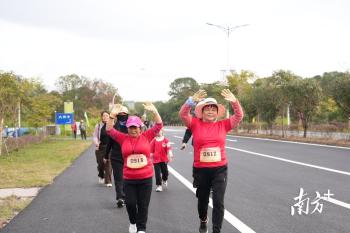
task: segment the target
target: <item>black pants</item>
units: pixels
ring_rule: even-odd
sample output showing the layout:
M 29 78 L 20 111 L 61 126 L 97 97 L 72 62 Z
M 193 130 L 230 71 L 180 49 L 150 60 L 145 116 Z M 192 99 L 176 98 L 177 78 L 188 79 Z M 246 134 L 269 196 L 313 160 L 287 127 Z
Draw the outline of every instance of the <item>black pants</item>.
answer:
M 155 175 L 156 181 L 156 185 L 160 185 L 162 184 L 162 180 L 165 181 L 169 180 L 168 179 L 168 170 L 167 163 L 163 162 L 158 163 L 154 164 Z
M 149 178 L 141 180 L 124 180 L 124 187 L 126 206 L 129 217 L 130 224 L 136 224 L 137 228 L 137 231 L 146 231 L 146 226 L 148 215 L 148 209 L 150 201 L 152 190 L 152 178 Z
M 115 185 L 116 196 L 116 200 L 125 198 L 125 196 L 123 188 L 123 162 L 119 160 L 117 160 L 111 159 L 112 168 L 113 172 L 114 181 Z
M 198 200 L 198 211 L 199 217 L 202 221 L 206 220 L 207 216 L 208 207 L 210 192 L 211 188 L 213 192 L 213 211 L 212 215 L 213 229 L 213 233 L 220 233 L 224 215 L 224 197 L 226 189 L 227 183 L 227 166 L 221 166 L 223 167 L 207 168 L 194 168 L 194 178 L 198 186 L 196 193 Z
M 105 153 L 106 149 L 106 145 L 100 145 L 97 151 L 96 149 L 95 151 L 97 165 L 98 175 L 100 178 L 105 178 L 105 165 L 103 161 L 103 160 Z
M 81 132 L 81 138 L 82 140 L 86 140 L 86 131 L 84 130 L 79 131 Z

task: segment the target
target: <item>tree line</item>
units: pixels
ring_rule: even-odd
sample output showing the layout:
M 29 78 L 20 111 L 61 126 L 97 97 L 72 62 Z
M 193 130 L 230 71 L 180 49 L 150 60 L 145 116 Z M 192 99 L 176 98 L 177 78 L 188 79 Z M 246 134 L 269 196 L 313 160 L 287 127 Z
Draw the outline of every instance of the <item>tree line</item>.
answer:
M 262 78 L 257 77 L 253 72 L 247 71 L 242 71 L 239 73 L 232 71 L 226 78 L 225 82 L 204 83 L 198 84 L 195 79 L 188 77 L 175 79 L 170 85 L 170 89 L 169 94 L 171 98 L 166 102 L 158 102 L 156 103 L 164 121 L 169 124 L 180 124 L 178 116 L 178 110 L 188 97 L 200 89 L 205 89 L 209 96 L 216 98 L 219 102 L 224 103 L 220 94 L 223 87 L 228 88 L 237 96 L 241 103 L 245 113 L 244 121 L 248 126 L 258 122 L 265 122 L 271 131 L 277 119 L 286 119 L 287 109 L 289 109 L 291 120 L 295 122 L 301 122 L 304 133 L 304 137 L 306 137 L 310 123 L 342 125 L 340 128 L 346 129 L 346 124 L 350 119 L 350 74 L 347 72 L 330 72 L 310 78 L 303 78 L 290 71 L 278 70 L 268 77 Z M 282 131 L 284 126 L 282 122 Z
M 25 78 L 10 72 L 0 72 L 0 134 L 5 125 L 12 127 L 18 127 L 19 122 L 18 111 L 20 111 L 21 125 L 28 127 L 41 127 L 49 124 L 53 124 L 55 120 L 55 111 L 60 112 L 64 112 L 64 102 L 68 102 L 73 101 L 74 105 L 74 113 L 76 119 L 84 119 L 84 111 L 92 118 L 97 118 L 102 110 L 107 108 L 114 95 L 116 101 L 120 101 L 121 99 L 116 88 L 112 84 L 99 79 L 92 79 L 74 74 L 58 77 L 55 84 L 57 90 L 48 91 L 41 80 L 33 78 Z
M 233 71 L 227 76 L 225 82 L 199 83 L 193 78 L 189 77 L 177 78 L 169 85 L 169 93 L 170 99 L 166 101 L 160 101 L 154 102 L 166 124 L 181 124 L 178 115 L 179 109 L 188 97 L 200 89 L 205 89 L 209 96 L 216 98 L 219 102 L 224 103 L 220 93 L 223 88 L 228 88 L 239 98 L 245 113 L 244 123 L 248 127 L 259 122 L 264 122 L 270 130 L 278 119 L 285 119 L 288 108 L 293 122 L 301 122 L 305 138 L 310 122 L 324 124 L 346 124 L 350 116 L 350 74 L 346 72 L 329 72 L 310 78 L 303 78 L 290 71 L 278 70 L 268 77 L 260 78 L 250 71 L 241 71 L 240 73 Z M 63 102 L 73 101 L 76 119 L 83 119 L 85 111 L 90 118 L 98 118 L 101 110 L 106 110 L 114 95 L 117 103 L 123 99 L 118 93 L 118 89 L 111 84 L 100 79 L 92 79 L 74 74 L 58 77 L 56 81 L 56 90 L 50 91 L 46 90 L 43 84 L 39 79 L 25 78 L 10 72 L 0 72 L 0 126 L 1 132 L 4 124 L 15 127 L 18 123 L 17 115 L 20 108 L 22 125 L 33 127 L 40 127 L 54 122 L 54 111 L 63 112 Z M 135 102 L 135 109 L 131 112 L 142 114 L 142 102 Z M 229 106 L 225 106 L 230 110 Z

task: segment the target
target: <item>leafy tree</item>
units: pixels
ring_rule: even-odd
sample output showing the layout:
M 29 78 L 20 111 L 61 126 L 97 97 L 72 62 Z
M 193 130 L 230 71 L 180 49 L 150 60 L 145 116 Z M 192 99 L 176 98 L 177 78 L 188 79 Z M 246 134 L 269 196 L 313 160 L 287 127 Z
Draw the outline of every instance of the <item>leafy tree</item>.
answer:
M 14 114 L 18 104 L 20 100 L 20 98 L 18 94 L 20 89 L 19 80 L 19 78 L 14 74 L 10 72 L 3 72 L 5 73 L 0 73 L 0 84 L 1 82 L 0 89 L 0 137 L 0 154 L 1 156 L 2 140 L 2 134 L 4 123 L 5 118 L 8 118 L 13 117 Z
M 279 98 L 276 92 L 276 88 L 274 87 L 272 82 L 268 79 L 259 79 L 261 80 L 257 80 L 254 84 L 254 87 L 252 93 L 252 101 L 256 108 L 258 113 L 262 120 L 266 121 L 270 129 L 272 135 L 272 127 L 273 123 L 277 116 L 279 111 L 278 105 L 279 101 Z
M 178 111 L 179 113 L 180 108 L 189 96 L 193 95 L 195 92 L 199 90 L 199 85 L 195 79 L 188 77 L 184 77 L 186 78 L 178 78 L 173 81 L 170 85 L 170 90 L 168 93 L 171 97 L 171 98 L 167 103 L 168 106 L 162 106 L 165 108 L 169 111 L 167 115 L 169 122 L 170 123 L 175 124 L 179 124 L 182 122 L 181 121 L 178 116 Z
M 346 113 L 350 120 L 350 73 L 343 73 L 345 74 L 339 76 L 334 80 L 332 85 L 330 85 L 330 91 L 331 95 L 338 106 L 340 108 Z
M 285 134 L 284 119 L 285 115 L 290 104 L 290 98 L 288 95 L 288 87 L 290 83 L 296 80 L 301 78 L 290 71 L 280 70 L 276 70 L 278 71 L 274 71 L 272 75 L 269 79 L 274 88 L 274 94 L 277 97 L 276 102 L 277 108 L 278 108 L 281 115 L 282 136 L 283 138 Z
M 221 85 L 220 82 L 216 82 L 212 83 L 203 83 L 200 85 L 200 89 L 202 89 L 206 91 L 207 93 L 207 97 L 210 97 L 215 98 L 218 102 L 219 103 L 224 104 L 228 101 L 225 101 L 223 97 L 221 96 L 221 92 L 224 88 L 228 88 Z
M 253 82 L 257 79 L 256 75 L 252 72 L 250 71 L 242 70 L 241 73 L 232 72 L 226 77 L 227 81 L 230 91 L 234 94 L 239 98 L 250 88 L 251 88 L 251 84 L 248 82 Z
M 346 121 L 348 117 L 344 108 L 343 108 L 335 101 L 336 95 L 340 94 L 342 99 L 347 96 L 348 90 L 344 95 L 340 93 L 343 88 L 347 89 L 346 88 L 346 84 L 341 83 L 339 88 L 340 79 L 341 80 L 345 78 L 350 74 L 341 72 L 334 71 L 332 72 L 325 72 L 322 76 L 318 75 L 313 78 L 318 82 L 322 89 L 322 99 L 321 101 L 322 105 L 317 112 L 316 119 L 319 121 L 328 123 L 335 120 L 338 121 Z M 335 102 L 336 106 L 333 106 Z
M 254 118 L 255 118 L 257 114 L 257 110 L 255 105 L 253 103 L 253 98 L 252 94 L 253 88 L 251 84 L 249 84 L 257 79 L 256 75 L 253 72 L 244 70 L 240 72 L 242 73 L 231 72 L 231 74 L 226 77 L 229 88 L 233 94 L 235 94 L 239 100 L 241 104 L 245 114 L 245 118 L 247 118 L 248 122 L 252 122 Z
M 118 93 L 117 89 L 110 83 L 104 81 L 100 79 L 96 79 L 92 80 L 86 77 L 81 76 L 81 77 L 75 74 L 70 75 L 62 76 L 58 78 L 57 84 L 62 94 L 62 98 L 64 102 L 69 101 L 73 101 L 74 105 L 74 112 L 76 118 L 84 118 L 84 112 L 88 112 L 92 117 L 99 117 L 99 112 L 103 110 L 109 109 L 109 105 L 114 97 L 114 102 L 118 103 L 122 102 L 122 99 Z
M 319 84 L 313 79 L 298 79 L 291 82 L 288 86 L 288 94 L 292 104 L 292 109 L 298 113 L 300 119 L 301 119 L 304 131 L 304 137 L 306 137 L 309 124 L 313 115 L 317 109 L 321 99 L 321 88 Z
M 52 118 L 52 113 L 56 110 L 59 105 L 62 105 L 62 102 L 60 98 L 54 95 L 45 93 L 31 98 L 30 108 L 30 114 L 28 114 L 27 120 L 30 125 L 36 127 L 44 126 L 48 124 L 48 123 Z
M 199 90 L 199 86 L 197 82 L 197 81 L 192 78 L 188 77 L 184 77 L 186 78 L 178 78 L 173 81 L 170 85 L 170 90 L 168 93 L 171 98 L 177 100 L 183 100 L 187 99 L 188 96 L 190 96 Z
M 76 74 L 69 74 L 71 75 L 60 76 L 56 82 L 56 86 L 58 87 L 58 91 L 59 91 L 62 93 L 68 92 L 74 90 L 76 90 L 82 86 L 84 82 L 84 78 L 81 77 Z

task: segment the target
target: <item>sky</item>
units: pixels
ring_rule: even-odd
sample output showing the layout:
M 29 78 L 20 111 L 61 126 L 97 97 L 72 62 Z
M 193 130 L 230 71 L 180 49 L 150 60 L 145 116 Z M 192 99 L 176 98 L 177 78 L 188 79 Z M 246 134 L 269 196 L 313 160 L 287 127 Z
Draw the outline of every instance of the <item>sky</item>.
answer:
M 177 78 L 192 77 L 199 83 L 210 83 L 222 80 L 223 70 L 228 69 L 253 71 L 258 77 L 266 77 L 280 69 L 290 70 L 294 73 L 303 77 L 311 77 L 332 71 L 348 71 L 350 67 L 350 0 L 216 0 L 179 0 L 175 1 L 161 0 L 49 0 L 0 0 L 0 71 L 10 71 L 27 78 L 37 77 L 41 79 L 48 90 L 55 90 L 55 83 L 58 77 L 73 73 L 93 79 L 101 79 L 114 85 L 124 100 L 145 101 L 168 100 L 169 84 Z M 232 31 L 228 37 L 224 30 L 206 23 L 229 27 L 247 24 Z

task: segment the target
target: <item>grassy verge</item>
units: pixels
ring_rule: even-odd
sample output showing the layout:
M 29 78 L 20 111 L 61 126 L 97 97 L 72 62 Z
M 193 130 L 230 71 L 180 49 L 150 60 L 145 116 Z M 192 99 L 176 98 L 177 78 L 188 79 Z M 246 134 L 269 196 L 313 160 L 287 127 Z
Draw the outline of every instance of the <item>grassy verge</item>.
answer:
M 31 202 L 33 198 L 22 198 L 14 196 L 13 196 L 8 197 L 3 199 L 0 199 L 0 229 L 7 224 L 9 220 L 23 209 Z
M 36 187 L 44 186 L 52 182 L 53 178 L 63 171 L 68 166 L 91 144 L 91 141 L 73 140 L 52 140 L 48 139 L 42 143 L 30 145 L 17 151 L 12 152 L 9 156 L 5 155 L 0 157 L 0 188 Z
M 17 188 L 40 187 L 52 183 L 53 179 L 65 169 L 84 151 L 90 146 L 92 141 L 72 140 L 65 138 L 59 139 L 48 139 L 41 143 L 29 145 L 17 151 L 12 152 L 9 156 L 6 155 L 0 156 L 0 188 Z M 11 197 L 0 199 L 0 229 L 7 224 L 10 219 L 11 219 L 31 202 L 32 198 L 23 198 L 12 196 Z

